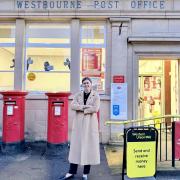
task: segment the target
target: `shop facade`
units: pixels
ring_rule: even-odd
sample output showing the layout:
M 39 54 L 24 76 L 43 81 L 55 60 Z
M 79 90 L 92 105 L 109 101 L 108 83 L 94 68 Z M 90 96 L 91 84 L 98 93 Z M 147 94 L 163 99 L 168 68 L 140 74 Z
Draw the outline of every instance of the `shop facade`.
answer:
M 81 1 L 63 1 L 51 0 L 47 1 L 27 0 L 7 0 L 0 3 L 0 90 L 24 90 L 29 92 L 26 102 L 26 126 L 25 131 L 27 140 L 46 140 L 47 136 L 47 98 L 44 92 L 55 92 L 60 91 L 73 93 L 69 98 L 69 104 L 71 101 L 74 93 L 81 89 L 81 79 L 86 76 L 92 77 L 93 82 L 93 86 L 99 93 L 101 97 L 100 122 L 100 134 L 101 142 L 106 143 L 112 139 L 118 140 L 118 132 L 121 132 L 123 127 L 105 126 L 105 121 L 110 119 L 111 114 L 110 110 L 111 84 L 114 76 L 123 76 L 127 87 L 127 119 L 134 119 L 147 117 L 164 114 L 179 114 L 179 79 L 180 35 L 180 2 L 177 0 L 123 0 L 95 1 L 91 0 Z M 69 133 L 70 135 L 73 113 L 69 108 Z M 0 106 L 0 110 L 1 128 L 2 126 L 2 98 L 1 96 Z

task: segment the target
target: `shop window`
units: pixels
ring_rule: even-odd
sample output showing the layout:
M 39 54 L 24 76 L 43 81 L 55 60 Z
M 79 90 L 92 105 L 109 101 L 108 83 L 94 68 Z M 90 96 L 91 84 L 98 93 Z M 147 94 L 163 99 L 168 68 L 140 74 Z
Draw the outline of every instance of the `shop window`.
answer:
M 104 24 L 85 23 L 81 25 L 81 50 L 80 54 L 81 60 L 81 72 L 80 76 L 82 80 L 82 78 L 87 76 L 91 78 L 93 82 L 93 88 L 98 91 L 103 93 L 105 89 L 105 63 L 106 45 L 105 36 L 106 38 L 105 24 Z
M 15 65 L 14 67 L 15 49 L 15 25 L 13 24 L 0 24 L 0 90 L 13 90 L 14 88 L 14 71 Z
M 58 91 L 70 91 L 70 60 L 71 62 L 70 53 L 70 25 L 66 24 L 32 24 L 27 26 L 26 50 L 26 90 L 38 92 L 51 91 L 57 92 Z

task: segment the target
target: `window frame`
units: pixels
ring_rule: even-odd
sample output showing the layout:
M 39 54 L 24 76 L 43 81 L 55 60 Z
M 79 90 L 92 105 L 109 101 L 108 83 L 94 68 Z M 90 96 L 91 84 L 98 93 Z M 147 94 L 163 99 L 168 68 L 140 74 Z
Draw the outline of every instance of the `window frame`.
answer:
M 104 48 L 105 50 L 105 59 L 104 70 L 101 70 L 102 73 L 104 73 L 104 89 L 99 91 L 100 94 L 105 94 L 106 92 L 106 73 L 107 69 L 106 71 L 107 55 L 106 57 L 107 51 L 106 53 L 107 49 L 107 23 L 104 19 L 104 21 L 81 21 L 80 24 L 80 52 L 79 50 L 80 56 L 80 60 L 79 58 L 80 64 L 81 62 L 81 49 L 84 48 Z M 104 27 L 104 32 L 103 30 L 104 36 L 104 43 L 102 44 L 83 44 L 82 41 L 82 27 L 83 25 L 102 26 Z M 81 80 L 82 77 L 82 71 L 81 64 L 80 65 L 80 72 L 79 74 Z M 81 87 L 81 83 L 80 81 L 80 85 Z
M 48 91 L 38 90 L 28 90 L 26 85 L 27 79 L 27 73 L 54 73 L 65 74 L 69 74 L 70 77 L 71 75 L 71 70 L 68 71 L 60 70 L 47 71 L 41 70 L 27 70 L 27 48 L 33 48 L 31 47 L 38 48 L 68 48 L 70 49 L 70 53 L 68 58 L 72 59 L 71 58 L 71 23 L 67 21 L 65 22 L 52 22 L 47 21 L 43 22 L 27 22 L 26 25 L 26 31 L 25 42 L 24 59 L 24 65 L 25 63 L 24 70 L 24 78 L 25 90 L 27 90 L 31 93 L 35 93 L 34 92 L 39 94 L 39 93 L 43 92 L 44 93 Z M 34 26 L 38 25 L 39 26 L 40 24 L 51 27 L 53 25 L 65 25 L 69 26 L 69 43 L 63 43 L 59 44 L 53 43 L 29 43 L 28 40 L 29 36 L 28 35 L 28 29 L 29 27 L 34 25 Z M 70 88 L 69 86 L 69 90 L 71 90 Z M 70 83 L 69 84 L 70 86 Z
M 9 41 L 8 43 L 4 42 L 2 42 L 4 43 L 0 42 L 0 48 L 3 48 L 10 47 L 14 48 L 14 59 L 15 57 L 16 42 L 15 44 L 16 36 L 16 24 L 13 20 L 13 22 L 0 22 L 0 27 L 3 26 L 12 26 L 15 32 L 14 33 L 14 37 L 12 37 L 14 40 L 14 42 L 10 43 Z M 13 77 L 14 75 L 16 66 L 15 68 L 14 66 L 13 70 L 0 70 L 0 73 L 13 73 Z M 14 89 L 14 85 L 15 83 L 13 79 L 12 89 Z M 2 39 L 1 36 L 0 39 Z M 4 37 L 7 38 L 9 37 Z

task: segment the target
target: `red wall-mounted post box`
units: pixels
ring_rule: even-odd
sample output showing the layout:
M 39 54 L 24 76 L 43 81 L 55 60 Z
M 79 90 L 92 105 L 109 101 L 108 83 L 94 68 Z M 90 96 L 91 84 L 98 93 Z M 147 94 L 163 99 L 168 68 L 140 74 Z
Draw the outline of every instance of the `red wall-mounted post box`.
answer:
M 57 93 L 46 93 L 46 94 L 48 97 L 48 120 L 47 139 L 47 149 L 49 153 L 54 154 L 58 154 L 61 149 L 65 147 L 63 146 L 67 146 L 68 138 L 68 95 L 69 97 L 70 93 L 63 92 L 59 92 Z
M 15 91 L 3 91 L 5 92 L 0 92 L 3 96 L 3 125 L 2 144 L 2 148 L 3 152 L 10 152 L 8 153 L 14 152 L 12 153 L 20 152 L 24 150 L 24 129 L 25 109 L 25 97 L 28 93 L 27 92 Z

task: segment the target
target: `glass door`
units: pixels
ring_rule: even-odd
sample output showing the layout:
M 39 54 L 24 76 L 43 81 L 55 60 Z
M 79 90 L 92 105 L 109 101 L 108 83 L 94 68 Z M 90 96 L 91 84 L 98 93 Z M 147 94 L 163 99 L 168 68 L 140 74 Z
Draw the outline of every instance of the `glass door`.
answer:
M 151 60 L 147 59 L 149 60 L 140 60 L 139 63 L 139 81 L 138 92 L 139 90 L 138 97 L 138 118 L 141 119 L 147 118 L 164 115 L 174 115 L 179 114 L 179 73 L 180 61 L 178 60 L 157 60 L 155 59 Z M 156 119 L 155 122 L 151 121 L 148 121 L 148 123 L 143 123 L 147 125 L 156 123 L 157 127 L 161 119 Z M 168 124 L 171 120 L 170 118 L 166 118 L 165 120 Z

